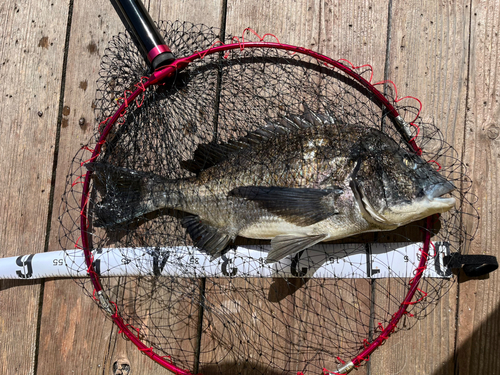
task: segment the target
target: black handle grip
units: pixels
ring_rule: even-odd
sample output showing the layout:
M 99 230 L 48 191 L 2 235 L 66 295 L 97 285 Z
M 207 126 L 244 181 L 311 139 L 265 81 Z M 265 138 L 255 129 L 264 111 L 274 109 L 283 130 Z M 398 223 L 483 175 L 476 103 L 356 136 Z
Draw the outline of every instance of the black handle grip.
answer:
M 443 259 L 447 267 L 457 269 L 462 268 L 467 276 L 472 277 L 478 277 L 483 276 L 498 269 L 498 262 L 495 256 L 485 255 L 464 255 L 457 253 L 453 253 L 443 258 Z
M 141 49 L 143 54 L 150 64 L 153 70 L 169 64 L 175 60 L 175 56 L 172 53 L 154 24 L 149 14 L 140 0 L 113 0 L 112 2 L 122 21 L 125 25 L 134 35 Z

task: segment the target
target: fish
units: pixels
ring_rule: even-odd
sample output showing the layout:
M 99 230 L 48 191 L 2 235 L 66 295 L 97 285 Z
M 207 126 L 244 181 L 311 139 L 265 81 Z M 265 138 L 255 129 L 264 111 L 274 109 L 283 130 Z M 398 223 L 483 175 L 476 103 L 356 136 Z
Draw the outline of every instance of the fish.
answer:
M 199 144 L 191 159 L 179 161 L 182 168 L 192 173 L 189 177 L 174 179 L 96 161 L 85 165 L 92 172 L 95 185 L 104 190 L 94 208 L 95 226 L 109 228 L 140 218 L 149 213 L 162 209 L 176 210 L 183 214 L 181 223 L 197 248 L 216 258 L 224 254 L 238 236 L 271 241 L 271 247 L 265 263 L 272 263 L 322 242 L 340 239 L 367 232 L 388 231 L 432 215 L 449 211 L 455 204 L 455 198 L 449 195 L 456 187 L 412 150 L 401 146 L 384 132 L 361 123 L 347 124 L 341 122 L 328 110 L 323 113 L 315 112 L 304 105 L 303 113 L 296 115 L 283 115 L 248 133 L 244 136 L 224 142 Z

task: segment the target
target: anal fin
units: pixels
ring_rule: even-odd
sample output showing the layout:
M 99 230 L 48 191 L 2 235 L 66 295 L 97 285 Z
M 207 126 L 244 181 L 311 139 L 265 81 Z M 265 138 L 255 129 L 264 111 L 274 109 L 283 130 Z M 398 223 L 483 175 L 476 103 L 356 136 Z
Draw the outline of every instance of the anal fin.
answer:
M 229 243 L 233 238 L 232 236 L 226 233 L 222 232 L 216 228 L 205 223 L 201 220 L 199 216 L 190 215 L 183 218 L 181 222 L 182 225 L 190 236 L 193 241 L 195 246 L 211 255 L 212 259 L 219 257 L 221 254 L 227 247 Z
M 271 241 L 271 249 L 266 258 L 266 263 L 273 263 L 278 261 L 285 257 L 306 249 L 314 245 L 327 239 L 330 235 L 326 234 L 320 234 L 318 235 L 305 236 L 291 235 L 281 235 L 274 237 Z

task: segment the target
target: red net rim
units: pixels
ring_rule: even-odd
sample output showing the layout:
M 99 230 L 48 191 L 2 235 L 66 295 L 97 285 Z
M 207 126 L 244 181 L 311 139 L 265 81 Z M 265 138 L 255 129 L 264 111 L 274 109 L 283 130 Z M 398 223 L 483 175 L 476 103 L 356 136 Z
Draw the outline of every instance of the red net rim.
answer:
M 415 141 L 416 137 L 410 138 L 404 126 L 404 122 L 398 122 L 399 114 L 395 108 L 389 101 L 372 83 L 338 60 L 334 60 L 315 51 L 301 47 L 273 42 L 242 42 L 213 46 L 208 49 L 177 60 L 170 65 L 154 72 L 147 80 L 136 85 L 137 89 L 127 97 L 114 115 L 110 117 L 101 133 L 98 141 L 89 160 L 94 160 L 100 154 L 102 146 L 113 127 L 126 110 L 127 106 L 140 95 L 150 86 L 160 83 L 194 61 L 202 59 L 208 55 L 240 49 L 264 48 L 282 50 L 311 57 L 315 59 L 326 67 L 339 70 L 356 80 L 372 93 L 379 102 L 389 113 L 401 128 L 399 130 L 403 135 L 408 143 L 418 155 L 421 151 Z M 371 353 L 386 340 L 396 327 L 400 319 L 406 312 L 409 305 L 413 304 L 412 300 L 416 292 L 428 259 L 431 234 L 429 230 L 424 230 L 423 243 L 420 260 L 414 277 L 411 281 L 409 291 L 398 309 L 393 315 L 389 323 L 372 342 L 363 351 L 344 366 L 342 372 L 328 372 L 332 374 L 348 373 L 352 368 L 359 366 L 363 361 L 368 361 Z M 103 289 L 98 275 L 94 268 L 88 229 L 89 225 L 87 217 L 89 191 L 92 172 L 88 170 L 85 175 L 81 200 L 80 223 L 81 239 L 88 273 L 96 293 Z M 176 374 L 183 375 L 192 375 L 190 371 L 179 368 L 164 357 L 155 353 L 152 347 L 147 347 L 130 329 L 116 310 L 111 317 L 122 333 L 135 344 L 137 348 L 153 360 Z M 433 217 L 427 217 L 425 229 L 432 228 Z

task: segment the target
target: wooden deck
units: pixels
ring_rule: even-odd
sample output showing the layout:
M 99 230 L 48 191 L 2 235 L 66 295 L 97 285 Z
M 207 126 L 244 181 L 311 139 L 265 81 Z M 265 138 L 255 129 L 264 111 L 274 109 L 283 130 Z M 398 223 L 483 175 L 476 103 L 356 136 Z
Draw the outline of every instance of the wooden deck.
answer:
M 459 152 L 474 183 L 473 192 L 479 197 L 476 206 L 482 219 L 471 252 L 500 256 L 500 41 L 500 0 L 462 0 L 450 1 L 418 0 L 355 0 L 351 1 L 305 0 L 227 0 L 227 16 L 223 18 L 223 0 L 199 1 L 145 1 L 154 20 L 184 20 L 218 27 L 225 18 L 227 33 L 238 34 L 249 25 L 259 33 L 273 32 L 283 42 L 314 49 L 334 58 L 345 58 L 356 64 L 371 64 L 375 71 L 374 81 L 390 79 L 398 85 L 400 96 L 413 95 L 424 102 L 423 117 L 437 123 L 447 139 Z M 25 0 L 0 3 L 0 228 L 0 256 L 4 257 L 59 249 L 58 210 L 68 168 L 76 150 L 92 136 L 94 116 L 92 106 L 101 58 L 110 38 L 124 29 L 110 3 L 78 0 Z M 168 372 L 131 347 L 117 335 L 116 329 L 71 280 L 48 280 L 23 282 L 0 281 L 0 374 L 112 374 L 112 364 L 121 358 L 128 357 L 133 374 L 164 374 Z M 500 374 L 500 271 L 483 280 L 472 280 L 456 284 L 431 314 L 410 331 L 397 334 L 372 356 L 369 366 L 357 372 L 373 374 L 422 374 L 437 375 Z

